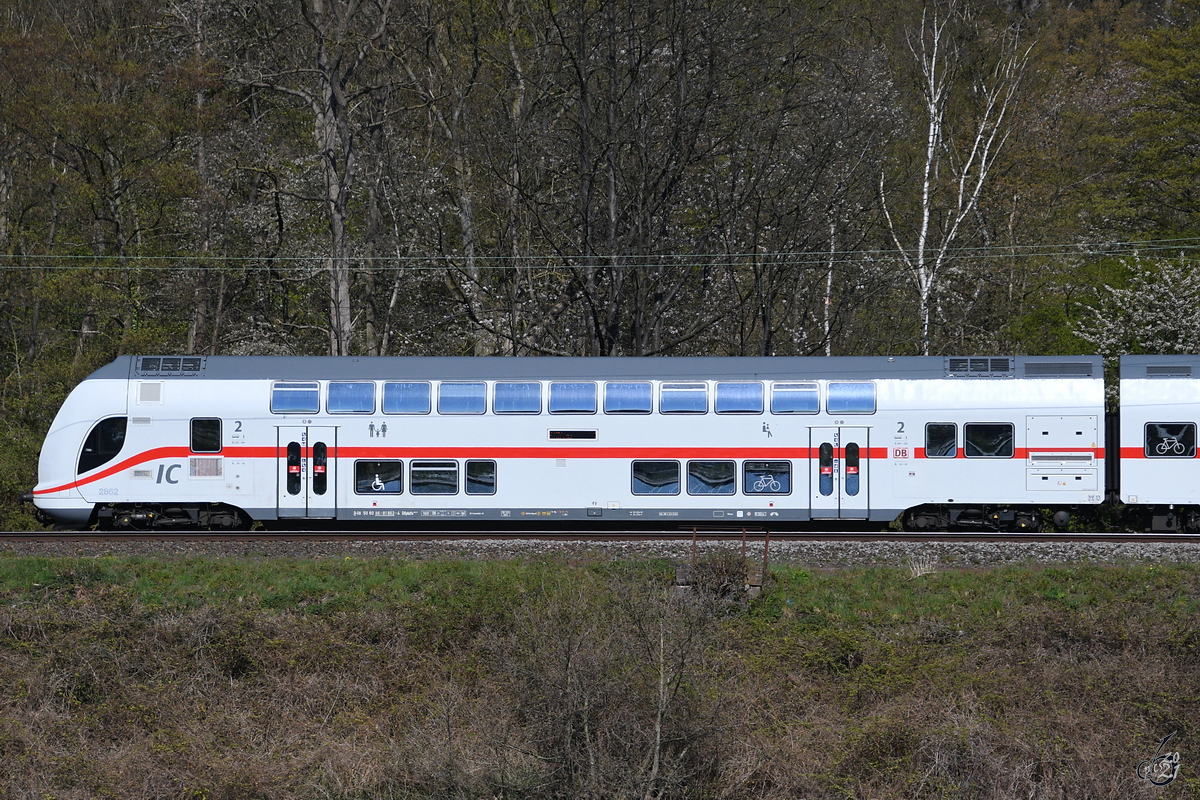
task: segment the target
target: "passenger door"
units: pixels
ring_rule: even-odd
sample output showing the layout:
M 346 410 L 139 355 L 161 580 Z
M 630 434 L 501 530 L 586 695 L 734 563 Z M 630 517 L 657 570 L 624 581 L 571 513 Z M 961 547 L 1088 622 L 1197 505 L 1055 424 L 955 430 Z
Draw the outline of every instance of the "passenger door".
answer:
M 869 514 L 869 427 L 812 427 L 810 431 L 810 512 L 813 519 L 867 519 Z
M 337 513 L 336 494 L 336 428 L 320 426 L 280 426 L 278 430 L 278 504 L 277 513 L 280 518 L 335 518 Z

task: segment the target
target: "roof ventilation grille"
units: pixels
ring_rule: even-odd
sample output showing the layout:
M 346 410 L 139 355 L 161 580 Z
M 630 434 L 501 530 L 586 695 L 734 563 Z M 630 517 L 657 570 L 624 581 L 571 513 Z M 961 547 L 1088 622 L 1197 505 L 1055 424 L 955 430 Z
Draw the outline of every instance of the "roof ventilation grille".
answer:
M 1189 365 L 1146 365 L 1146 376 L 1149 378 L 1190 378 L 1192 375 L 1192 367 Z
M 946 357 L 946 377 L 1010 377 L 1013 373 L 1013 360 L 1008 357 Z
M 1093 363 L 1089 361 L 1081 361 L 1077 362 L 1026 362 L 1025 367 L 1025 377 L 1066 378 L 1093 377 L 1094 371 Z

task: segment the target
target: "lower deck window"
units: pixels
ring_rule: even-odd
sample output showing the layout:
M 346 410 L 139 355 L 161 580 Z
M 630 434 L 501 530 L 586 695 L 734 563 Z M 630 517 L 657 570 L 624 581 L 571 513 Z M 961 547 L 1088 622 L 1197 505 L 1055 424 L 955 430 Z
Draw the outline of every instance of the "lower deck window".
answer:
M 454 461 L 413 461 L 410 470 L 410 492 L 415 495 L 419 494 L 438 495 L 452 495 L 458 492 L 458 464 Z
M 1144 455 L 1148 458 L 1194 458 L 1196 454 L 1196 423 L 1176 423 L 1152 422 L 1145 425 L 1145 442 Z
M 790 481 L 791 463 L 787 461 L 746 461 L 743 467 L 743 491 L 747 494 L 789 494 L 791 490 Z
M 388 460 L 384 461 L 355 461 L 355 493 L 360 494 L 400 494 L 402 490 L 403 464 L 398 460 Z
M 466 493 L 470 495 L 494 495 L 496 491 L 496 462 L 492 460 L 472 460 L 466 462 L 465 469 L 466 474 L 465 487 Z
M 692 495 L 733 495 L 736 491 L 736 467 L 733 461 L 690 461 L 688 465 L 688 493 Z
M 678 461 L 634 461 L 632 469 L 632 492 L 636 495 L 678 495 L 680 490 L 680 466 Z

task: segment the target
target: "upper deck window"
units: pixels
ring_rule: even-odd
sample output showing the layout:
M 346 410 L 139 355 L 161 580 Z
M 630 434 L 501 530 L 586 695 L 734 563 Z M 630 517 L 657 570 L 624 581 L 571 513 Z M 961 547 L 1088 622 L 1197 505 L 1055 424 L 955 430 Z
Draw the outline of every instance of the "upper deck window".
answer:
M 659 408 L 661 413 L 706 413 L 708 409 L 707 396 L 707 385 L 703 383 L 663 383 L 660 392 Z
M 745 413 L 758 414 L 763 412 L 764 400 L 763 383 L 755 382 L 730 382 L 716 384 L 716 410 L 717 414 L 736 413 Z
M 771 400 L 771 412 L 775 414 L 816 414 L 819 410 L 819 391 L 818 384 L 813 382 L 777 383 L 772 385 Z
M 827 407 L 828 413 L 835 414 L 874 414 L 876 409 L 876 395 L 874 383 L 866 382 L 856 382 L 850 383 L 832 382 L 828 384 Z
M 648 382 L 610 382 L 605 385 L 605 400 L 604 409 L 606 413 L 647 414 L 652 411 L 652 384 Z
M 595 413 L 597 408 L 597 393 L 596 384 L 591 382 L 556 382 L 550 384 L 549 413 Z
M 429 383 L 421 382 L 389 382 L 384 384 L 383 401 L 383 413 L 388 414 L 429 414 L 431 409 L 431 387 Z
M 542 409 L 541 384 L 536 382 L 497 382 L 494 387 L 493 407 L 494 413 L 540 413 Z
M 439 387 L 438 414 L 483 414 L 486 409 L 486 384 L 479 382 L 464 382 L 462 383 L 441 383 Z
M 315 413 L 319 411 L 319 384 L 315 382 L 277 382 L 272 386 L 271 409 L 272 413 Z
M 329 413 L 333 414 L 346 413 L 373 413 L 375 409 L 375 384 L 371 382 L 330 382 L 328 386 L 327 408 Z

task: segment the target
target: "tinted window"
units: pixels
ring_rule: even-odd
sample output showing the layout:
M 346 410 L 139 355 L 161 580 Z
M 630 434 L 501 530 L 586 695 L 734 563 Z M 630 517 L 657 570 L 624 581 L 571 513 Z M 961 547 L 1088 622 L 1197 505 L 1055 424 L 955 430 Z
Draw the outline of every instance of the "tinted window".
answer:
M 1144 453 L 1147 458 L 1194 458 L 1196 454 L 1196 425 L 1192 423 L 1147 423 L 1145 427 L 1145 446 Z
M 465 469 L 466 474 L 465 489 L 467 494 L 478 495 L 491 495 L 496 493 L 496 462 L 491 460 L 472 460 L 466 462 Z
M 551 413 L 594 413 L 597 407 L 595 383 L 558 382 L 550 384 L 549 409 Z
M 456 461 L 413 461 L 410 470 L 410 492 L 413 494 L 452 495 L 458 492 L 458 467 Z
M 190 426 L 190 448 L 192 452 L 201 453 L 213 453 L 220 452 L 222 448 L 221 419 L 192 419 Z
M 355 492 L 359 494 L 398 494 L 402 492 L 403 463 L 398 460 L 386 460 L 382 461 L 355 461 Z
M 483 382 L 473 383 L 441 383 L 439 387 L 438 414 L 483 414 L 486 408 L 486 386 Z
M 328 386 L 327 408 L 329 413 L 373 413 L 375 409 L 375 384 L 371 382 L 331 382 Z
M 832 382 L 828 385 L 827 404 L 828 413 L 870 414 L 876 411 L 875 384 L 867 382 L 843 383 Z
M 716 404 L 715 409 L 717 413 L 759 413 L 763 411 L 764 398 L 763 387 L 762 383 L 738 382 L 736 383 L 717 383 L 716 388 Z
M 428 414 L 431 409 L 431 388 L 429 383 L 391 382 L 384 384 L 383 405 L 383 412 L 390 414 Z
M 494 387 L 493 409 L 495 413 L 540 413 L 542 409 L 541 392 L 541 383 L 519 383 L 497 382 Z
M 928 423 L 926 429 L 925 456 L 929 458 L 954 458 L 957 454 L 957 444 L 956 440 L 957 428 L 954 423 Z
M 319 410 L 319 384 L 315 383 L 275 383 L 272 389 L 271 412 L 278 413 L 296 412 L 315 413 Z
M 744 478 L 743 491 L 747 494 L 790 494 L 790 475 L 791 463 L 786 461 L 746 461 L 744 465 Z
M 736 467 L 733 461 L 690 461 L 688 465 L 688 493 L 694 495 L 733 495 L 736 491 Z
M 647 495 L 654 494 L 675 495 L 679 494 L 680 484 L 680 467 L 678 462 L 672 461 L 634 461 L 632 467 L 633 471 L 632 492 L 636 495 Z
M 707 409 L 707 386 L 702 383 L 664 383 L 661 387 L 660 394 L 659 409 L 661 413 L 705 413 Z
M 964 427 L 964 452 L 967 457 L 980 457 L 1011 458 L 1013 454 L 1013 437 L 1014 426 L 1009 423 L 966 423 Z
M 89 471 L 108 462 L 117 456 L 122 449 L 126 433 L 127 417 L 113 417 L 98 422 L 89 433 L 85 440 L 79 459 L 77 472 L 81 473 Z
M 606 413 L 650 413 L 652 409 L 652 385 L 648 382 L 610 382 L 605 385 L 605 404 L 604 409 Z
M 771 411 L 776 414 L 816 414 L 819 410 L 819 392 L 817 383 L 777 383 L 772 386 Z

